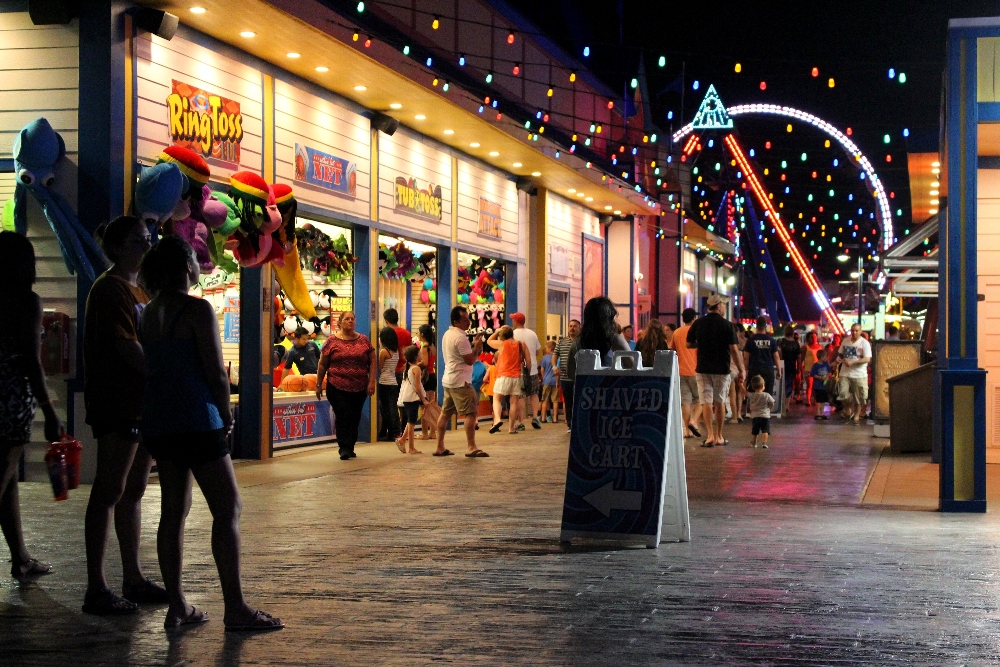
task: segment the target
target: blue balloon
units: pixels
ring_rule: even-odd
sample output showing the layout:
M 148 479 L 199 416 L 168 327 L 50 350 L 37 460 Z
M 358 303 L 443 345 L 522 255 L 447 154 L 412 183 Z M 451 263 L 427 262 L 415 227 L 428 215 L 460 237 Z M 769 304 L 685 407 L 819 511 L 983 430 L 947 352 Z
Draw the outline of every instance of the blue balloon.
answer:
M 424 289 L 425 289 L 429 290 L 434 288 L 433 282 L 432 278 L 429 278 L 429 277 L 424 280 L 423 285 Z

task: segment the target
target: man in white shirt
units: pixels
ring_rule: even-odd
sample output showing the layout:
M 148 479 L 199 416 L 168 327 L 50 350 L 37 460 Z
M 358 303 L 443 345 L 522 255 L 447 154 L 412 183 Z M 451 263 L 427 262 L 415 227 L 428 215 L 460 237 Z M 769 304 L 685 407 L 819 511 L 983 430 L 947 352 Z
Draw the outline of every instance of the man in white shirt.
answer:
M 848 402 L 847 415 L 849 419 L 853 416 L 853 425 L 859 424 L 867 405 L 868 397 L 868 374 L 867 369 L 872 357 L 871 345 L 861 334 L 861 325 L 856 323 L 851 328 L 850 337 L 844 340 L 839 350 L 839 354 L 842 360 L 840 373 L 840 377 L 848 381 Z
M 476 446 L 475 439 L 475 431 L 478 415 L 479 395 L 472 386 L 472 367 L 482 351 L 483 339 L 481 334 L 476 335 L 473 344 L 469 341 L 466 331 L 470 325 L 468 310 L 461 305 L 452 309 L 450 318 L 451 326 L 443 335 L 439 352 L 442 356 L 444 367 L 442 378 L 442 384 L 444 391 L 444 401 L 437 427 L 437 447 L 434 456 L 448 456 L 454 454 L 444 447 L 444 437 L 446 428 L 451 415 L 460 415 L 464 417 L 464 428 L 469 451 L 465 456 L 473 458 L 488 457 L 487 453 Z
M 530 368 L 530 386 L 524 388 L 523 393 L 529 399 L 521 405 L 530 404 L 531 421 L 533 428 L 540 429 L 541 425 L 537 417 L 539 405 L 539 391 L 540 387 L 538 371 L 538 366 L 540 361 L 539 354 L 541 350 L 541 345 L 535 332 L 525 327 L 526 316 L 520 312 L 515 312 L 509 316 L 512 323 L 514 339 L 526 345 L 532 356 L 528 361 Z

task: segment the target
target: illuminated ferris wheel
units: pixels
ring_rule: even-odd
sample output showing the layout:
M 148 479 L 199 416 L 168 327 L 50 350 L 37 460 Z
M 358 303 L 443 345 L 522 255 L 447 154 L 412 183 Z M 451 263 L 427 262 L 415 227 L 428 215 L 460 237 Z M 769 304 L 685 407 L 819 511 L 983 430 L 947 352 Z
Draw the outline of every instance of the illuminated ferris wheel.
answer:
M 881 230 L 880 241 L 876 247 L 883 252 L 894 243 L 892 213 L 884 186 L 869 160 L 848 136 L 829 123 L 809 113 L 789 107 L 769 104 L 749 104 L 725 108 L 714 87 L 710 86 L 692 122 L 678 130 L 672 137 L 674 144 L 683 142 L 682 155 L 689 157 L 701 146 L 699 132 L 726 131 L 722 142 L 738 166 L 737 178 L 741 180 L 744 189 L 750 190 L 764 211 L 764 217 L 768 218 L 797 270 L 833 329 L 844 334 L 842 324 L 826 292 L 816 279 L 809 263 L 801 253 L 772 202 L 772 197 L 762 184 L 739 141 L 731 131 L 734 127 L 733 116 L 754 114 L 786 117 L 808 123 L 838 142 L 860 170 L 861 178 L 877 203 L 875 215 Z

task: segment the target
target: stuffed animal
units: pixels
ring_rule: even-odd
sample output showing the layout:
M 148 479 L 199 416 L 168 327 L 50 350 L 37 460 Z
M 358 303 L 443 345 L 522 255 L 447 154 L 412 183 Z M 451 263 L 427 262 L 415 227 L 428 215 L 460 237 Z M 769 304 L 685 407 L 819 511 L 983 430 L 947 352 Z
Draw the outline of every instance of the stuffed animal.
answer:
M 335 291 L 331 289 L 326 289 L 319 293 L 319 299 L 318 308 L 324 310 L 329 310 L 333 299 L 337 298 L 337 295 Z
M 328 315 L 320 320 L 320 330 L 323 335 L 327 337 L 332 336 L 331 317 Z
M 428 324 L 433 328 L 431 329 L 436 329 L 436 305 L 431 305 L 428 311 Z
M 479 325 L 480 332 L 484 332 L 487 327 L 487 323 L 486 316 L 487 310 L 486 306 L 481 304 L 476 306 L 476 314 L 478 315 Z
M 227 242 L 227 248 L 232 250 L 241 266 L 250 267 L 259 266 L 268 261 L 284 261 L 284 252 L 280 245 L 273 243 L 271 235 L 281 225 L 281 217 L 269 186 L 259 175 L 248 171 L 234 173 L 230 178 L 230 196 L 235 203 L 241 224 Z
M 281 222 L 272 235 L 273 242 L 282 252 L 281 262 L 272 261 L 276 278 L 288 297 L 302 315 L 309 319 L 316 318 L 315 305 L 309 297 L 296 240 L 297 236 L 295 225 L 297 210 L 297 202 L 290 186 L 278 183 L 271 186 L 270 190 Z
M 135 213 L 147 226 L 152 236 L 158 238 L 162 224 L 167 222 L 172 216 L 185 213 L 186 205 L 181 204 L 182 194 L 188 189 L 188 180 L 174 163 L 161 163 L 142 170 L 135 188 L 133 209 Z
M 53 188 L 57 164 L 65 158 L 65 144 L 62 137 L 54 130 L 45 118 L 39 118 L 28 124 L 14 137 L 13 146 L 15 185 L 13 212 L 14 230 L 23 235 L 27 233 L 27 192 L 31 193 L 41 206 L 44 214 L 57 239 L 63 258 L 70 273 L 78 273 L 91 281 L 108 267 L 109 262 L 89 231 L 82 225 L 76 213 Z
M 282 326 L 283 331 L 290 336 L 294 336 L 295 332 L 301 324 L 301 320 L 293 315 L 287 314 Z

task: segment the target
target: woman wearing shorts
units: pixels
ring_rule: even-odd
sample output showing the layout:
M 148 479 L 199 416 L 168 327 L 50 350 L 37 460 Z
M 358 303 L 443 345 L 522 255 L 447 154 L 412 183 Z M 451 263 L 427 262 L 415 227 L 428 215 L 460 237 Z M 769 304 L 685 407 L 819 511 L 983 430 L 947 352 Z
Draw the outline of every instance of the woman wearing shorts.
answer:
M 498 351 L 496 361 L 496 380 L 493 387 L 493 408 L 494 418 L 490 433 L 498 433 L 502 425 L 502 400 L 504 396 L 509 397 L 510 434 L 517 434 L 517 419 L 521 395 L 521 370 L 524 360 L 528 358 L 527 346 L 513 338 L 513 329 L 505 324 L 486 341 L 490 347 Z

